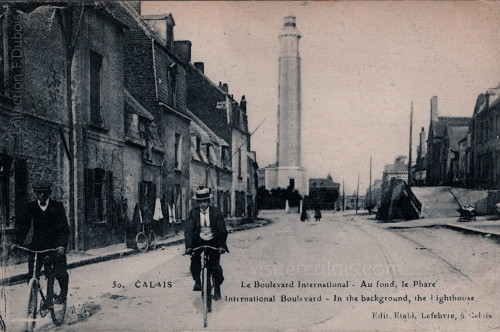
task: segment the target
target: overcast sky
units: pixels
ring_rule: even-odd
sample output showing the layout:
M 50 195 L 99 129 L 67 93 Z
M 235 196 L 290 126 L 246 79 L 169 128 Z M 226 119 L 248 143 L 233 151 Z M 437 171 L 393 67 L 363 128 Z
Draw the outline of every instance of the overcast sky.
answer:
M 369 159 L 373 155 L 373 179 L 381 178 L 384 165 L 393 162 L 396 155 L 408 155 L 410 104 L 414 101 L 413 162 L 416 158 L 416 147 L 421 126 L 428 131 L 431 96 L 437 95 L 439 99 L 439 114 L 446 116 L 472 116 L 477 95 L 500 84 L 500 2 L 357 2 L 298 2 L 238 2 L 220 1 L 216 2 L 142 2 L 143 14 L 172 13 L 175 21 L 175 39 L 192 41 L 192 62 L 204 62 L 206 75 L 216 84 L 220 81 L 229 85 L 229 91 L 238 102 L 244 94 L 247 100 L 250 132 L 265 120 L 252 137 L 252 149 L 256 151 L 259 165 L 263 167 L 275 162 L 277 126 L 279 34 L 284 16 L 295 15 L 301 36 L 300 51 L 302 69 L 302 165 L 309 169 L 310 177 L 325 177 L 330 172 L 337 183 L 345 180 L 346 194 L 352 194 L 356 187 L 358 171 L 361 179 L 360 192 L 364 193 L 369 183 Z

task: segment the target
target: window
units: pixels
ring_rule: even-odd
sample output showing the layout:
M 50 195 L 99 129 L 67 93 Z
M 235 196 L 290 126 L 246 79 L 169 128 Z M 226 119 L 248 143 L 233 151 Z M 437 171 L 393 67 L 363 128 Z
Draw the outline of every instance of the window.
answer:
M 143 139 L 147 139 L 148 137 L 148 128 L 149 124 L 146 118 L 140 117 L 139 120 L 139 133 L 141 138 Z
M 85 195 L 86 221 L 94 223 L 106 223 L 112 219 L 113 189 L 113 175 L 111 171 L 106 171 L 99 168 L 93 169 L 85 169 L 84 173 L 85 177 Z
M 169 68 L 168 70 L 169 90 L 170 90 L 169 99 L 170 105 L 175 108 L 176 107 L 176 103 L 177 97 L 176 99 L 177 89 L 177 72 L 176 74 L 177 67 L 175 63 L 172 63 Z
M 173 49 L 174 39 L 173 31 L 173 27 L 172 25 L 167 23 L 167 46 L 169 50 L 171 50 Z
M 201 152 L 201 139 L 200 137 L 196 137 L 196 151 L 199 156 Z
M 156 187 L 153 182 L 147 181 L 143 181 L 138 183 L 139 189 L 138 195 L 139 195 L 138 199 L 139 205 L 144 212 L 146 206 L 148 209 L 153 207 L 154 205 L 155 200 L 156 196 Z M 149 217 L 143 214 L 143 222 L 145 217 Z M 150 211 L 148 212 L 152 212 L 154 211 Z
M 93 125 L 99 126 L 103 126 L 101 110 L 101 96 L 102 74 L 102 61 L 103 59 L 101 55 L 91 50 L 90 55 L 90 113 L 91 117 L 90 122 Z
M 289 186 L 291 190 L 294 190 L 295 188 L 295 180 L 294 178 L 290 178 L 289 181 Z
M 242 173 L 241 160 L 242 162 L 241 153 L 241 149 L 239 149 L 238 152 L 238 178 L 242 179 Z
M 4 28 L 8 26 L 6 24 L 7 18 L 5 14 L 0 19 L 0 94 L 5 95 L 7 85 L 5 81 L 5 77 L 6 77 L 4 70 L 5 66 L 8 62 L 9 61 L 5 61 L 4 55 L 8 53 L 6 49 L 8 48 L 8 45 L 4 45 L 4 35 L 7 30 Z
M 225 167 L 227 165 L 228 151 L 228 147 L 224 146 L 222 147 L 221 148 L 221 155 L 222 167 Z
M 175 169 L 181 169 L 182 163 L 182 141 L 180 133 L 175 133 Z

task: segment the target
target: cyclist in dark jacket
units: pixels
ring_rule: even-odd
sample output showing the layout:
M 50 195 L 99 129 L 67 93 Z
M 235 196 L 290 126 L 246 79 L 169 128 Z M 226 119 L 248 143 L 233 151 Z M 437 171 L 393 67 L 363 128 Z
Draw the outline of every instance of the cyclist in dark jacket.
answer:
M 66 298 L 68 290 L 69 276 L 67 272 L 66 247 L 67 247 L 70 233 L 65 211 L 64 207 L 62 203 L 49 198 L 51 191 L 51 183 L 46 181 L 39 181 L 34 183 L 33 189 L 37 197 L 36 201 L 28 203 L 25 215 L 16 222 L 16 226 L 19 230 L 16 242 L 17 245 L 22 245 L 32 225 L 33 227 L 33 234 L 31 242 L 27 245 L 30 249 L 38 251 L 49 249 L 57 248 L 57 253 L 39 254 L 37 262 L 36 271 L 38 277 L 44 264 L 51 264 L 54 268 L 54 274 L 61 288 L 60 298 L 55 299 L 62 303 Z M 32 276 L 34 267 L 34 254 L 30 254 L 28 263 L 29 273 Z M 52 289 L 48 289 L 47 298 L 52 300 Z M 50 306 L 50 301 L 45 305 Z
M 201 251 L 192 252 L 194 248 L 204 245 L 208 245 L 219 249 L 219 252 L 209 251 L 208 262 L 214 281 L 214 300 L 221 299 L 220 286 L 224 280 L 222 267 L 220 265 L 220 254 L 228 250 L 226 242 L 228 232 L 227 231 L 225 221 L 220 210 L 213 206 L 209 206 L 210 199 L 212 196 L 208 188 L 203 188 L 198 190 L 193 198 L 198 202 L 198 206 L 192 209 L 185 224 L 185 239 L 186 253 L 191 254 L 191 264 L 190 268 L 193 279 L 195 280 L 194 291 L 201 291 L 201 283 L 200 279 L 201 267 Z

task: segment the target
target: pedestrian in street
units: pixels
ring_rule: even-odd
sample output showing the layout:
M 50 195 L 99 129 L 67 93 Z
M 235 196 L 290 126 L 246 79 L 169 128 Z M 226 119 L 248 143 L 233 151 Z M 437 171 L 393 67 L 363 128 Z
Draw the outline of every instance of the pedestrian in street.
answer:
M 322 216 L 321 211 L 319 204 L 315 205 L 315 213 L 314 218 L 315 216 L 315 221 L 320 221 Z
M 221 296 L 220 286 L 224 280 L 222 268 L 220 264 L 220 255 L 225 252 L 229 252 L 226 243 L 227 236 L 228 234 L 225 221 L 219 209 L 209 204 L 212 196 L 208 188 L 201 188 L 197 190 L 193 199 L 197 201 L 197 206 L 190 211 L 188 218 L 185 224 L 185 239 L 186 253 L 191 255 L 191 261 L 190 270 L 195 283 L 192 291 L 202 291 L 200 278 L 201 270 L 201 251 L 192 252 L 194 248 L 204 245 L 208 245 L 213 247 L 218 248 L 218 252 L 208 251 L 208 267 L 212 274 L 214 282 L 214 300 L 219 300 Z
M 37 259 L 36 274 L 38 277 L 44 264 L 46 270 L 49 265 L 53 267 L 55 277 L 58 281 L 61 288 L 60 296 L 57 299 L 53 299 L 53 289 L 50 286 L 47 290 L 47 299 L 44 304 L 44 308 L 50 308 L 53 304 L 53 300 L 57 301 L 57 303 L 65 303 L 68 291 L 69 276 L 67 270 L 66 248 L 68 244 L 70 231 L 63 203 L 50 199 L 52 183 L 50 181 L 38 181 L 33 184 L 33 189 L 37 197 L 36 201 L 28 203 L 26 210 L 26 214 L 20 218 L 16 224 L 18 231 L 16 242 L 12 247 L 14 251 L 18 245 L 22 246 L 31 227 L 33 228 L 32 238 L 31 243 L 27 244 L 27 247 L 36 251 L 58 248 L 56 253 L 39 254 Z M 30 254 L 28 263 L 29 275 L 33 275 L 34 263 L 34 254 Z
M 309 215 L 308 215 L 306 210 L 305 207 L 304 207 L 301 214 L 300 219 L 302 222 L 309 221 Z

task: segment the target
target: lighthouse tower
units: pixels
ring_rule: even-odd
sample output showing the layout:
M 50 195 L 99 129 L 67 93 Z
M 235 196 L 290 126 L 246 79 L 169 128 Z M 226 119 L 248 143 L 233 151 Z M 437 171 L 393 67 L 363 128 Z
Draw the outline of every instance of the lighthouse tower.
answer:
M 301 36 L 296 26 L 296 20 L 295 16 L 288 16 L 284 18 L 284 25 L 279 35 L 280 48 L 279 61 L 278 109 L 277 116 L 278 124 L 277 132 L 278 136 L 277 141 L 276 164 L 266 168 L 266 188 L 270 189 L 278 187 L 296 189 L 303 196 L 309 193 L 309 182 L 306 169 L 301 166 L 301 76 L 300 66 L 301 60 L 299 53 L 299 41 Z

